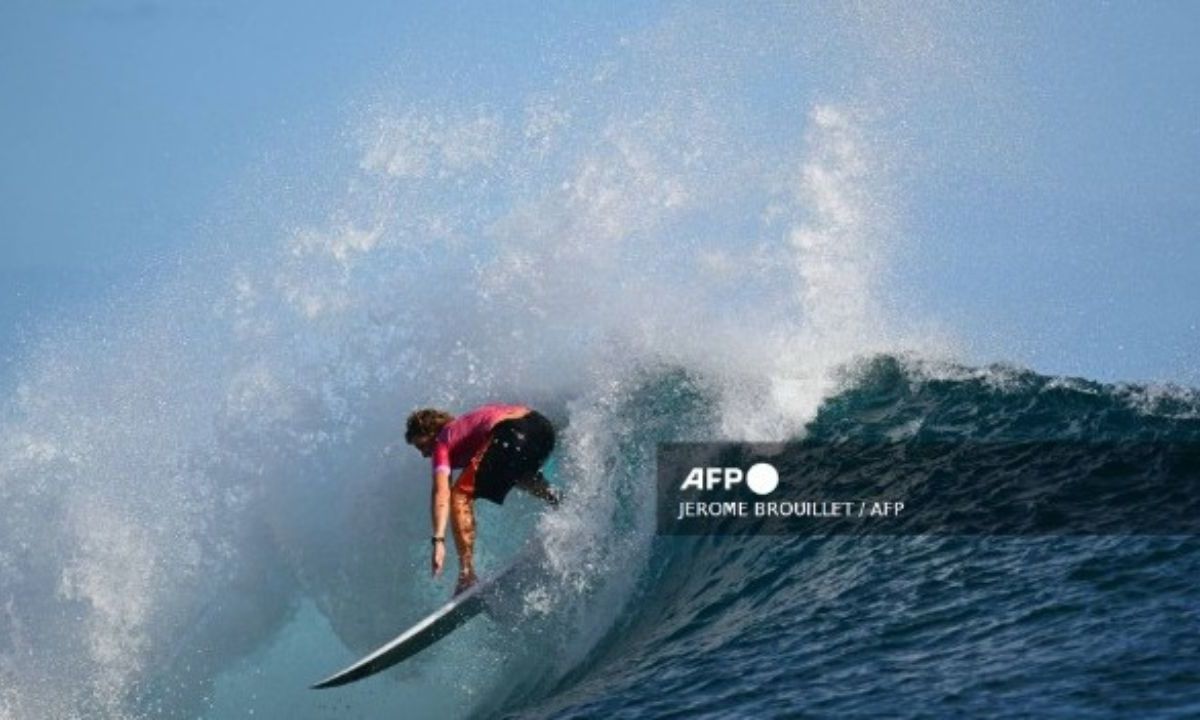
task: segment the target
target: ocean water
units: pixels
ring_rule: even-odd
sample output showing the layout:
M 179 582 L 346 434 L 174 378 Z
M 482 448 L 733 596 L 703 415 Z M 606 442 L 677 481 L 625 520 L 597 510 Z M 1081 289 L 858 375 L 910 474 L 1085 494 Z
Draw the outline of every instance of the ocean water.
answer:
M 937 5 L 681 10 L 588 59 L 565 63 L 556 81 L 492 104 L 387 85 L 348 112 L 345 129 L 315 151 L 302 175 L 269 164 L 237 180 L 246 204 L 220 209 L 194 243 L 132 282 L 44 312 L 21 309 L 22 333 L 5 335 L 0 421 L 0 718 L 187 718 L 998 717 L 1192 717 L 1200 715 L 1200 542 L 1175 535 L 660 538 L 654 531 L 654 448 L 662 440 L 890 439 L 916 433 L 967 441 L 999 437 L 1197 439 L 1200 397 L 1192 388 L 1047 376 L 1015 364 L 970 364 L 952 329 L 911 311 L 902 274 L 904 182 L 921 167 L 906 117 L 932 104 L 972 129 L 938 136 L 945 146 L 978 141 L 988 161 L 992 47 L 963 46 L 955 30 L 973 10 Z M 453 578 L 428 578 L 428 470 L 417 454 L 397 444 L 407 412 L 431 404 L 459 411 L 488 400 L 530 403 L 561 429 L 550 477 L 566 497 L 554 514 L 525 498 L 480 510 L 480 571 L 496 571 L 530 538 L 546 558 L 519 597 L 398 668 L 346 688 L 313 692 L 307 686 L 393 636 L 446 599 Z M 1132 503 L 1150 468 L 1127 468 Z

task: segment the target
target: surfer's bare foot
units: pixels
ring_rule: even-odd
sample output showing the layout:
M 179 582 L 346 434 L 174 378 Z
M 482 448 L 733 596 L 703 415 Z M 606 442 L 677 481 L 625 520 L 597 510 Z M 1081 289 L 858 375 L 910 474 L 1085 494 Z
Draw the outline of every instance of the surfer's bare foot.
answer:
M 455 597 L 468 589 L 476 583 L 477 578 L 473 572 L 468 574 L 460 574 L 454 593 Z

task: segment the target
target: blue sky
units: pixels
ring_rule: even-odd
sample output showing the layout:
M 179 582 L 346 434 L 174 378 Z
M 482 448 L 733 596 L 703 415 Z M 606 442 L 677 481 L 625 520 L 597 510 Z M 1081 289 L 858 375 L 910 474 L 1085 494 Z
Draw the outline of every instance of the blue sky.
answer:
M 941 249 L 926 267 L 943 266 L 934 279 L 948 312 L 979 328 L 988 323 L 1003 335 L 992 351 L 1011 341 L 1011 355 L 1048 369 L 1106 378 L 1169 378 L 1196 384 L 1200 377 L 1200 200 L 1200 52 L 1194 40 L 1200 30 L 1200 6 L 1188 3 L 1114 4 L 1069 3 L 1043 9 L 1033 22 L 1024 23 L 1025 51 L 1011 60 L 1031 119 L 1005 139 L 1022 158 L 1018 174 L 989 173 L 990 167 L 968 167 L 933 182 L 912 217 L 924 230 L 915 233 Z
M 0 148 L 6 167 L 0 212 L 6 219 L 2 263 L 7 270 L 121 262 L 130 251 L 178 240 L 180 222 L 199 217 L 218 191 L 266 149 L 296 141 L 287 135 L 324 131 L 331 138 L 345 105 L 370 90 L 369 82 L 401 67 L 411 71 L 414 58 L 437 56 L 459 70 L 470 66 L 474 72 L 452 78 L 461 91 L 514 86 L 528 69 L 537 70 L 538 55 L 580 34 L 587 42 L 610 21 L 605 11 L 572 11 L 568 25 L 556 25 L 557 12 L 515 14 L 440 2 L 437 14 L 406 3 L 356 2 L 352 6 L 315 2 L 16 2 L 0 8 L 0 92 L 8 111 L 0 121 L 6 140 Z M 425 77 L 429 91 L 436 92 L 446 77 Z
M 483 103 L 545 78 L 546 58 L 612 44 L 604 39 L 643 13 L 638 3 L 607 3 L 587 8 L 564 3 L 533 11 L 476 2 L 424 4 L 364 1 L 348 5 L 300 0 L 239 3 L 198 0 L 135 0 L 36 2 L 18 0 L 0 5 L 0 141 L 0 288 L 0 365 L 8 359 L 15 326 L 36 329 L 54 307 L 72 313 L 130 282 L 150 264 L 195 240 L 197 228 L 250 167 L 270 162 L 264 158 L 319 152 L 319 143 L 335 143 L 348 106 L 370 94 L 373 84 L 399 72 L 411 90 L 436 95 L 450 87 Z
M 188 243 L 243 174 L 269 157 L 295 155 L 336 138 L 349 106 L 368 97 L 381 79 L 403 74 L 408 92 L 436 97 L 450 93 L 496 105 L 551 82 L 564 65 L 583 64 L 613 48 L 620 36 L 653 23 L 673 5 L 625 2 L 587 4 L 228 2 L 75 1 L 17 2 L 0 6 L 0 281 L 0 348 L 10 343 L 18 319 L 35 326 L 53 304 L 88 304 L 109 288 L 129 284 L 150 260 Z M 978 359 L 1012 359 L 1043 370 L 1110 379 L 1165 379 L 1200 385 L 1200 166 L 1200 6 L 1191 3 L 1117 4 L 1068 3 L 1031 8 L 1009 28 L 970 27 L 965 34 L 998 71 L 1013 115 L 994 126 L 972 128 L 982 115 L 939 102 L 909 110 L 904 120 L 918 141 L 937 148 L 937 133 L 954 130 L 935 169 L 907 178 L 903 230 L 912 240 L 898 267 L 921 309 L 966 336 Z

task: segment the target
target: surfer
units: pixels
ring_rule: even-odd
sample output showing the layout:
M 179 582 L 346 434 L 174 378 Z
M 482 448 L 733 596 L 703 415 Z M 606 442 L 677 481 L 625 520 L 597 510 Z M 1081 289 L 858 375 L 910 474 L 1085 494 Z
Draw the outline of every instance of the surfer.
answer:
M 470 587 L 476 580 L 473 564 L 475 535 L 474 500 L 479 497 L 502 505 L 509 490 L 516 487 L 554 506 L 560 501 L 539 470 L 555 446 L 554 428 L 545 417 L 526 406 L 491 404 L 482 406 L 456 418 L 445 411 L 429 408 L 414 411 L 407 419 L 405 441 L 432 460 L 432 569 L 435 576 L 441 573 L 444 562 L 446 524 L 450 519 L 460 567 L 455 595 Z M 463 470 L 452 486 L 450 480 L 451 470 Z

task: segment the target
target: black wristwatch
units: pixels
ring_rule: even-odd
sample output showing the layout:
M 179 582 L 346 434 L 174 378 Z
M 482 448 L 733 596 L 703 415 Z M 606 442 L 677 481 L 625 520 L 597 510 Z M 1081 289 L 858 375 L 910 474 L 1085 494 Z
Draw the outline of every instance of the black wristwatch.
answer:
M 431 538 L 431 542 L 434 546 L 438 543 L 444 543 L 444 537 L 440 537 L 434 536 Z

